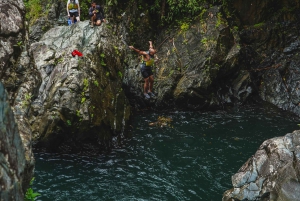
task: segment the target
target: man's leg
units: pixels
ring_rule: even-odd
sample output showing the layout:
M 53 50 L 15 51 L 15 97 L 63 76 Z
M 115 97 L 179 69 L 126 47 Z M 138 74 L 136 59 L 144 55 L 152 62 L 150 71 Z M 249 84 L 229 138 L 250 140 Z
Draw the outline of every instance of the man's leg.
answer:
M 94 14 L 91 18 L 91 25 L 89 26 L 94 27 L 95 16 Z
M 144 93 L 146 93 L 147 94 L 149 90 L 149 76 L 148 78 L 144 78 Z
M 154 77 L 152 74 L 149 78 L 149 87 L 148 94 L 153 98 L 157 96 L 153 93 L 153 89 Z
M 144 95 L 146 99 L 150 99 L 150 96 L 148 95 L 149 85 L 149 76 L 148 78 L 144 78 Z
M 74 24 L 74 21 L 75 17 L 73 13 L 70 15 L 71 21 L 72 19 L 72 24 Z
M 152 92 L 153 90 L 154 77 L 152 74 L 149 78 L 149 88 L 148 92 Z
M 101 20 L 97 19 L 96 24 L 98 26 L 102 25 L 101 24 Z

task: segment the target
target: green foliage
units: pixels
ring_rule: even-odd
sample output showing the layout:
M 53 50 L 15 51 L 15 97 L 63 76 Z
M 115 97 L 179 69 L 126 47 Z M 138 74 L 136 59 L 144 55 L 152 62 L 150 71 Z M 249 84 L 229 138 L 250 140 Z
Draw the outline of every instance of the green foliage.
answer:
M 220 26 L 222 23 L 222 15 L 223 14 L 219 13 L 217 15 L 217 21 L 215 27 L 216 25 L 216 28 L 220 27 Z
M 27 19 L 30 23 L 31 25 L 34 22 L 41 16 L 42 12 L 42 8 L 41 1 L 39 0 L 24 0 L 24 2 L 26 10 L 26 21 Z
M 97 80 L 94 80 L 93 82 L 96 87 L 99 87 L 99 84 Z
M 21 41 L 17 42 L 17 46 L 21 47 L 23 43 L 24 42 Z
M 108 72 L 106 72 L 106 77 L 109 77 L 110 73 Z
M 62 57 L 58 58 L 55 58 L 54 63 L 56 66 L 59 62 L 60 64 L 63 60 L 63 58 Z
M 71 126 L 72 124 L 70 120 L 67 120 L 66 122 L 68 126 Z
M 183 15 L 184 16 L 196 15 L 196 13 L 198 13 L 203 9 L 202 5 L 208 1 L 205 0 L 167 0 L 165 1 L 166 5 L 166 8 L 164 12 L 164 15 L 161 15 L 161 19 L 163 22 L 169 23 L 175 20 L 176 19 L 181 19 Z M 151 7 L 150 10 L 159 14 L 162 14 L 161 11 L 163 1 L 159 0 L 155 0 L 155 1 Z
M 233 31 L 238 32 L 238 28 L 239 27 L 235 26 L 233 27 Z
M 264 26 L 265 24 L 266 23 L 263 22 L 253 25 L 254 28 L 258 29 Z
M 89 84 L 88 80 L 86 77 L 83 81 L 83 85 L 84 85 L 83 91 L 87 91 Z
M 105 56 L 104 52 L 103 54 L 102 52 L 100 55 L 100 62 L 102 66 L 106 66 L 106 63 L 104 62 Z
M 207 38 L 203 38 L 202 40 L 201 38 L 201 42 L 203 45 L 207 44 L 208 40 Z
M 81 94 L 82 95 L 81 100 L 81 104 L 83 104 L 86 100 L 85 93 L 88 89 L 89 85 L 89 82 L 87 78 L 86 77 L 83 81 L 83 90 Z
M 80 111 L 81 110 L 76 110 L 76 116 L 80 117 L 81 116 Z
M 25 96 L 25 98 L 22 102 L 22 107 L 25 108 L 28 106 L 29 106 L 29 105 L 31 101 L 32 96 L 31 93 L 26 93 Z
M 118 47 L 114 46 L 115 51 L 118 56 L 120 56 L 121 55 L 118 49 Z
M 131 22 L 130 21 L 129 31 L 132 32 L 134 31 L 134 24 Z
M 106 62 L 105 64 L 104 60 L 100 60 L 102 61 L 100 62 L 102 66 L 106 66 Z
M 118 76 L 122 79 L 123 76 L 121 71 L 118 71 Z
M 201 39 L 201 42 L 204 48 L 207 49 L 217 44 L 217 41 L 212 38 L 207 38 L 203 37 L 205 38 Z
M 90 2 L 92 1 L 88 0 L 81 0 L 83 1 L 79 1 L 80 9 L 80 19 L 81 21 L 89 19 L 88 11 L 90 7 Z
M 183 23 L 182 23 L 180 27 L 181 31 L 185 32 L 186 31 L 190 28 L 189 24 L 185 22 Z
M 36 193 L 35 193 L 31 187 L 29 188 L 28 188 L 25 194 L 25 196 L 24 200 L 27 201 L 35 201 L 36 197 L 40 196 L 42 194 Z M 35 178 L 33 177 L 30 182 L 30 186 L 32 185 Z

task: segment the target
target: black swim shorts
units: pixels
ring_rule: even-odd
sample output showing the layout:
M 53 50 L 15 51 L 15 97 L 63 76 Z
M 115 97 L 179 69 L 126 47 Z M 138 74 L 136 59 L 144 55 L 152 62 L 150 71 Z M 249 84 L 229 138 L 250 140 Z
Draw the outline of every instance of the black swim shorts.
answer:
M 147 78 L 151 76 L 152 74 L 153 76 L 152 68 L 150 67 L 145 66 L 145 64 L 141 64 L 141 73 L 143 77 L 143 78 Z
M 79 16 L 78 12 L 69 12 L 70 17 L 74 17 L 72 16 L 78 17 Z

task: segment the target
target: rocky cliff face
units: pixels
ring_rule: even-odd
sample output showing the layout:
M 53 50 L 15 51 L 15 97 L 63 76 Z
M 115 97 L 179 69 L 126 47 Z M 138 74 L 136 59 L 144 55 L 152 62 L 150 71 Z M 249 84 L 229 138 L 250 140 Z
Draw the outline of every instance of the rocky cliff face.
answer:
M 255 1 L 242 4 L 238 1 L 234 1 L 233 6 L 237 9 L 240 23 L 239 26 L 245 26 L 240 32 L 241 41 L 243 46 L 243 54 L 241 55 L 244 60 L 243 65 L 247 65 L 252 77 L 252 81 L 257 86 L 257 90 L 261 99 L 271 103 L 282 109 L 290 111 L 300 116 L 299 107 L 299 93 L 298 91 L 299 83 L 297 79 L 299 72 L 299 50 L 298 46 L 299 40 L 299 25 L 300 19 L 299 12 L 299 2 L 295 1 L 270 1 Z
M 138 107 L 148 105 L 164 108 L 180 107 L 198 109 L 204 109 L 216 107 L 221 108 L 227 105 L 242 104 L 248 101 L 257 101 L 262 100 L 273 104 L 280 108 L 287 110 L 299 115 L 298 71 L 299 56 L 298 39 L 300 18 L 298 12 L 299 2 L 291 1 L 279 1 L 268 0 L 264 1 L 253 1 L 249 2 L 231 1 L 206 9 L 194 22 L 187 24 L 182 24 L 180 28 L 170 31 L 161 33 L 157 38 L 156 45 L 163 42 L 157 55 L 159 59 L 154 68 L 156 81 L 155 90 L 158 94 L 158 99 L 146 103 L 142 97 L 142 79 L 136 59 L 132 59 L 126 74 L 125 84 L 133 106 Z
M 26 35 L 26 31 L 24 23 L 24 19 L 25 11 L 23 1 L 9 1 L 0 2 L 0 17 L 1 15 L 0 28 L 0 79 L 8 92 L 8 96 L 5 94 L 2 86 L 0 98 L 5 106 L 2 107 L 2 117 L 4 120 L 0 122 L 7 123 L 0 127 L 5 129 L 1 130 L 2 137 L 1 142 L 6 143 L 1 145 L 1 154 L 8 156 L 11 164 L 6 164 L 8 168 L 4 171 L 10 171 L 6 180 L 14 176 L 14 171 L 17 177 L 12 180 L 11 186 L 4 185 L 6 192 L 6 196 L 12 196 L 11 192 L 9 193 L 12 189 L 16 190 L 15 195 L 19 197 L 21 192 L 18 185 L 22 182 L 23 193 L 25 192 L 33 175 L 34 161 L 32 150 L 31 131 L 28 124 L 26 114 L 26 107 L 20 107 L 25 92 L 32 90 L 27 83 L 35 80 L 33 71 L 29 64 L 30 64 L 30 58 L 27 52 Z M 9 101 L 14 111 L 14 115 L 12 115 L 9 107 L 6 102 Z M 13 170 L 8 167 L 14 167 L 19 169 Z M 16 138 L 16 142 L 8 141 Z M 3 162 L 8 159 L 6 157 Z M 7 188 L 13 188 L 10 190 Z M 19 161 L 19 166 L 17 163 Z
M 155 75 L 155 91 L 158 95 L 156 100 L 149 103 L 158 107 L 180 107 L 194 109 L 207 109 L 213 107 L 221 107 L 225 104 L 232 104 L 236 102 L 243 103 L 253 91 L 253 85 L 251 81 L 249 72 L 241 67 L 239 57 L 241 53 L 240 38 L 238 34 L 238 30 L 233 27 L 229 26 L 227 20 L 223 15 L 220 7 L 216 6 L 208 9 L 196 20 L 196 23 L 189 24 L 185 23 L 178 29 L 172 31 L 172 34 L 161 34 L 158 41 L 162 44 L 157 55 L 157 61 L 154 69 Z M 133 105 L 141 106 L 138 101 L 132 100 L 134 96 L 141 98 L 136 94 L 142 94 L 141 85 L 142 80 L 136 60 L 133 60 L 128 69 L 125 81 Z
M 294 131 L 293 133 L 289 133 L 283 137 L 279 137 L 267 140 L 261 145 L 257 151 L 240 169 L 236 174 L 232 176 L 233 189 L 226 191 L 223 197 L 223 201 L 236 200 L 261 200 L 265 199 L 269 200 L 288 201 L 295 201 L 300 200 L 300 184 L 299 180 L 300 160 L 299 144 L 300 135 L 300 131 Z
M 122 79 L 124 75 L 123 63 L 124 55 L 124 45 L 111 31 L 105 24 L 99 27 L 90 28 L 88 21 L 83 21 L 71 26 L 61 26 L 52 28 L 42 37 L 40 41 L 31 45 L 31 50 L 35 65 L 40 75 L 40 85 L 36 96 L 34 96 L 30 111 L 30 121 L 32 130 L 36 139 L 39 139 L 40 145 L 52 151 L 69 152 L 97 152 L 100 150 L 106 149 L 118 144 L 118 142 L 123 136 L 130 114 L 130 109 L 122 88 Z M 83 57 L 72 57 L 71 53 L 74 49 L 83 53 Z
M 23 200 L 24 196 L 24 192 L 29 183 L 25 181 L 28 176 L 28 172 L 27 163 L 28 158 L 26 159 L 25 149 L 19 132 L 18 125 L 16 124 L 13 112 L 10 107 L 8 96 L 1 82 L 0 85 L 0 144 L 0 159 L 1 163 L 0 170 L 0 187 L 1 185 L 0 198 L 2 200 Z
M 170 32 L 164 31 L 159 34 L 155 42 L 156 46 L 161 43 L 155 68 L 155 90 L 158 98 L 147 101 L 142 98 L 142 88 L 143 80 L 140 74 L 137 56 L 128 52 L 120 36 L 126 43 L 137 45 L 139 49 L 148 48 L 140 42 L 150 40 L 150 17 L 148 12 L 138 13 L 137 4 L 126 10 L 126 15 L 120 14 L 121 25 L 112 29 L 109 24 L 90 29 L 87 21 L 71 26 L 57 26 L 60 20 L 65 23 L 61 13 L 65 11 L 62 1 L 52 5 L 47 20 L 40 19 L 34 26 L 30 27 L 30 36 L 27 36 L 24 24 L 24 6 L 22 1 L 6 1 L 0 3 L 1 14 L 0 39 L 0 78 L 9 93 L 9 99 L 13 108 L 24 146 L 28 173 L 32 173 L 33 163 L 31 147 L 31 134 L 40 142 L 39 145 L 48 149 L 63 152 L 94 152 L 116 145 L 123 136 L 130 113 L 127 97 L 133 107 L 140 108 L 151 106 L 158 108 L 172 108 L 177 107 L 197 109 L 206 109 L 235 104 L 242 104 L 249 100 L 264 100 L 281 108 L 300 115 L 299 104 L 299 39 L 299 18 L 298 11 L 300 6 L 298 1 L 286 0 L 243 1 L 233 0 L 206 9 L 192 23 L 184 24 Z M 72 57 L 71 53 L 75 48 L 84 54 L 83 58 Z M 144 25 L 134 31 L 132 22 Z M 265 195 L 266 191 L 257 190 L 254 194 L 260 196 Z M 30 39 L 34 43 L 29 47 L 26 41 Z M 55 25 L 44 35 L 45 30 Z M 240 195 L 243 190 L 239 190 L 235 195 Z M 125 86 L 126 96 L 121 85 Z M 280 198 L 281 192 L 276 193 Z M 295 182 L 289 181 L 285 185 Z M 50 18 L 55 20 L 49 23 Z

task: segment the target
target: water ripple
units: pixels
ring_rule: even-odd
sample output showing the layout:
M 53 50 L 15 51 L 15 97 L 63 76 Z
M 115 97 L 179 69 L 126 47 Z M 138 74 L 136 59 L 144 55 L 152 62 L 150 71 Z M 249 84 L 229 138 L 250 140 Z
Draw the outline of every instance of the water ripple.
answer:
M 121 148 L 115 149 L 109 154 L 96 157 L 86 157 L 74 155 L 67 155 L 40 153 L 35 153 L 36 165 L 34 189 L 43 195 L 36 200 L 43 201 L 62 201 L 103 200 L 130 201 L 181 200 L 190 201 L 199 200 L 212 201 L 221 200 L 222 193 L 231 187 L 231 177 L 241 166 L 257 149 L 264 140 L 276 136 L 280 136 L 297 129 L 298 118 L 289 116 L 289 118 L 276 110 L 268 108 L 245 107 L 243 108 L 234 108 L 229 111 L 205 112 L 187 112 L 177 111 L 170 113 L 137 114 L 135 120 L 132 138 L 126 140 Z M 155 122 L 159 116 L 168 116 L 173 119 L 171 128 L 164 128 L 148 127 L 148 122 Z

